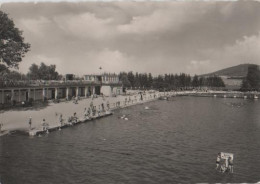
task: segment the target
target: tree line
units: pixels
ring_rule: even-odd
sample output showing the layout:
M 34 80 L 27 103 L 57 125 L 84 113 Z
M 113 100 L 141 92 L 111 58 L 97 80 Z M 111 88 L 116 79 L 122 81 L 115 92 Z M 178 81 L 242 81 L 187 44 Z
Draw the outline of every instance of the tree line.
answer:
M 184 73 L 178 74 L 167 74 L 155 76 L 153 77 L 151 73 L 135 73 L 135 74 L 131 71 L 129 72 L 120 72 L 119 77 L 119 78 L 122 82 L 124 87 L 128 88 L 155 89 L 164 90 L 185 89 L 207 87 L 214 88 L 225 87 L 225 85 L 223 81 L 220 77 L 216 76 L 209 76 L 207 77 L 195 75 L 196 76 L 192 77 L 189 75 Z
M 241 87 L 242 92 L 243 91 L 259 91 L 260 89 L 260 70 L 258 65 L 252 65 L 254 64 L 250 65 L 249 64 L 248 69 L 247 76 L 243 79 Z

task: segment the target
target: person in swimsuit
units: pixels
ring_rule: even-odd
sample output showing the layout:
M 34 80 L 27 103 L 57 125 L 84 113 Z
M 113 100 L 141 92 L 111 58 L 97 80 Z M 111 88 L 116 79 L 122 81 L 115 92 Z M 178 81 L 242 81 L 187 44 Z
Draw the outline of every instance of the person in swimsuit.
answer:
M 3 124 L 1 123 L 0 123 L 0 134 L 2 131 Z
M 230 156 L 228 159 L 228 168 L 231 173 L 233 173 L 233 160 Z
M 28 124 L 29 122 L 29 130 L 31 130 L 32 126 L 31 128 L 32 124 L 32 117 L 30 117 L 29 120 Z
M 78 120 L 76 112 L 74 112 L 73 117 L 73 123 L 77 123 Z
M 216 161 L 216 170 L 218 170 L 219 166 L 220 165 L 221 157 L 220 153 L 218 153 Z
M 59 117 L 60 126 L 63 126 L 63 118 L 61 113 Z

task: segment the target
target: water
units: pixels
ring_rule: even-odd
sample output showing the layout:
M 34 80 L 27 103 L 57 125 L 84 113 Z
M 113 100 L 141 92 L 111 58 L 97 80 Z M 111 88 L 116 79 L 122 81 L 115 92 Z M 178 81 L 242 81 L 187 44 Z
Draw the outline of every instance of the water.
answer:
M 186 97 L 177 97 L 172 101 L 156 101 L 119 110 L 112 116 L 65 129 L 42 136 L 32 138 L 22 135 L 13 135 L 0 138 L 0 172 L 2 184 L 14 184 L 18 183 L 35 184 L 53 184 L 61 183 L 65 184 L 78 183 L 142 183 L 164 183 L 229 182 L 236 183 L 247 182 L 254 183 L 260 181 L 260 101 L 237 99 Z M 221 174 L 215 170 L 215 162 L 217 153 L 222 151 L 234 153 L 234 174 Z M 121 119 L 121 115 L 127 115 L 128 121 Z M 150 110 L 145 110 L 145 106 L 149 106 Z

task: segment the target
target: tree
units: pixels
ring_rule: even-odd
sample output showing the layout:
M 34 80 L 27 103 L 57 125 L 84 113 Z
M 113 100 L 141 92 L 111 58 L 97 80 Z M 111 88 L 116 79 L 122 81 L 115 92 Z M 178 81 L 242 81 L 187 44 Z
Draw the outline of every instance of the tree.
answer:
M 56 65 L 49 65 L 49 66 L 43 63 L 41 63 L 39 67 L 37 64 L 32 64 L 30 68 L 29 67 L 29 72 L 27 74 L 28 78 L 34 80 L 58 80 L 60 79 L 60 75 L 59 74 L 56 70 Z
M 39 66 L 35 64 L 32 64 L 29 69 L 29 71 L 27 75 L 29 79 L 34 80 L 40 79 L 39 74 Z
M 22 31 L 15 27 L 13 20 L 9 19 L 6 13 L 0 11 L 0 59 L 1 65 L 5 65 L 9 68 L 18 68 L 19 63 L 22 61 L 22 57 L 24 57 L 25 53 L 29 51 L 30 45 L 30 44 L 24 42 L 24 38 L 22 36 Z
M 140 87 L 140 81 L 138 72 L 136 72 L 135 77 L 135 81 L 134 86 L 138 88 Z
M 148 86 L 146 87 L 151 88 L 152 87 L 153 79 L 152 74 L 150 72 L 148 75 Z
M 250 90 L 257 90 L 259 89 L 260 77 L 260 72 L 257 65 L 250 65 L 248 68 L 248 72 L 246 78 L 246 82 L 245 80 L 244 85 L 247 84 L 247 89 Z
M 132 71 L 128 72 L 127 76 L 129 81 L 131 85 L 131 87 L 133 87 L 135 83 L 135 77 Z
M 193 78 L 192 83 L 193 88 L 194 87 L 198 87 L 200 84 L 199 83 L 199 79 L 197 75 L 196 74 Z
M 131 85 L 131 83 L 129 82 L 127 73 L 123 72 L 120 72 L 119 76 L 119 80 L 122 81 L 124 87 L 130 87 Z

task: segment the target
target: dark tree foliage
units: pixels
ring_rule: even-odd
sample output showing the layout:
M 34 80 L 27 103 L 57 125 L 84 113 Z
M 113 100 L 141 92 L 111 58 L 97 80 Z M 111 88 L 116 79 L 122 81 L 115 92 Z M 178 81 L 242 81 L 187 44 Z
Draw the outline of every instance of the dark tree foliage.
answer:
M 130 83 L 130 86 L 133 87 L 135 82 L 135 77 L 132 71 L 130 72 L 128 72 L 127 76 Z
M 119 75 L 119 80 L 122 81 L 124 87 L 131 87 L 131 84 L 128 78 L 128 74 L 125 72 L 120 72 Z
M 248 72 L 246 77 L 242 82 L 242 84 L 241 89 L 244 90 L 248 90 L 250 91 L 255 90 L 259 90 L 260 88 L 260 71 L 257 65 L 251 65 L 249 66 L 248 67 Z
M 198 77 L 196 74 L 193 78 L 192 82 L 192 86 L 195 87 L 199 87 L 200 86 L 200 82 Z
M 22 31 L 15 27 L 13 20 L 9 19 L 6 13 L 0 11 L 0 61 L 0 65 L 5 65 L 9 68 L 18 68 L 19 63 L 22 61 L 22 57 L 24 57 L 25 53 L 29 51 L 30 46 L 28 43 L 24 43 L 24 39 L 22 36 Z
M 168 74 L 160 75 L 156 77 L 153 77 L 151 73 L 147 74 L 148 73 L 137 73 L 134 75 L 132 71 L 127 73 L 125 72 L 121 72 L 119 76 L 119 77 L 125 87 L 130 87 L 134 89 L 157 89 L 163 91 L 181 89 L 189 89 L 201 87 L 225 87 L 223 80 L 219 77 L 218 76 L 202 77 L 198 77 L 196 74 L 193 78 L 189 74 L 182 73 L 178 75 Z
M 30 80 L 57 80 L 61 79 L 60 75 L 59 74 L 56 70 L 56 65 L 49 65 L 49 66 L 43 63 L 41 63 L 39 67 L 37 64 L 32 64 L 30 68 L 29 69 L 29 73 L 28 71 L 27 75 Z

